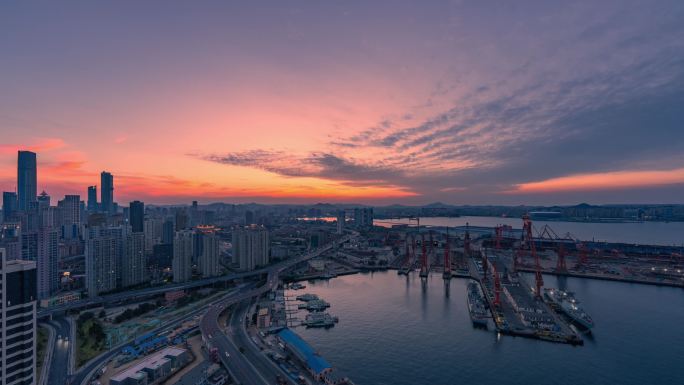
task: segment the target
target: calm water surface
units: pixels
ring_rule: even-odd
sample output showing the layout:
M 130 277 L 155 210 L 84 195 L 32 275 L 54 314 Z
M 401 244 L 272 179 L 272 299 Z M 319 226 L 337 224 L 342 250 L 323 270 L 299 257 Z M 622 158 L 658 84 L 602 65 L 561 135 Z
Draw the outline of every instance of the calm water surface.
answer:
M 341 322 L 332 329 L 295 329 L 330 362 L 360 385 L 469 384 L 684 384 L 684 329 L 684 290 L 680 289 L 568 278 L 562 281 L 554 277 L 545 277 L 546 287 L 561 286 L 575 292 L 596 323 L 592 338 L 586 338 L 584 346 L 576 347 L 513 337 L 498 337 L 494 332 L 472 328 L 464 299 L 467 280 L 453 279 L 447 289 L 440 275 L 432 275 L 424 287 L 416 274 L 407 278 L 391 271 L 340 277 L 329 281 L 306 282 L 308 288 L 288 294 L 316 293 L 331 304 L 330 313 L 339 316 Z
M 684 246 L 684 222 L 653 222 L 631 223 L 598 223 L 576 222 L 535 221 L 534 226 L 537 230 L 547 224 L 559 235 L 569 233 L 582 240 L 589 240 L 643 244 L 671 245 Z M 509 225 L 515 228 L 522 228 L 522 220 L 518 218 L 480 217 L 465 216 L 454 218 L 439 217 L 421 218 L 420 225 L 443 226 L 463 226 L 467 223 L 474 226 L 484 226 Z M 376 225 L 389 225 L 382 220 L 376 220 Z M 392 220 L 398 223 L 409 223 L 405 220 Z

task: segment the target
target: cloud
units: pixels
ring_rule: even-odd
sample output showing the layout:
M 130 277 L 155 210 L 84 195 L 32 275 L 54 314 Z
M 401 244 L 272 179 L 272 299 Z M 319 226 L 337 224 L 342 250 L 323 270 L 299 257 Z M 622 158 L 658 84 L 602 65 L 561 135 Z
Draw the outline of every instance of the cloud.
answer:
M 16 154 L 20 150 L 24 150 L 36 152 L 44 152 L 62 148 L 66 146 L 66 144 L 63 139 L 57 138 L 38 138 L 33 140 L 33 142 L 29 144 L 0 144 L 0 155 L 12 154 Z

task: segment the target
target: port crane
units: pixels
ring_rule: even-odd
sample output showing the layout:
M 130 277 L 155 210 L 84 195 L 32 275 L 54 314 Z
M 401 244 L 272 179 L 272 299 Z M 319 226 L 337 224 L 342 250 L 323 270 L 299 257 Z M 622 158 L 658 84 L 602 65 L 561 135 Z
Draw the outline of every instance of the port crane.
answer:
M 532 222 L 529 215 L 526 214 L 522 216 L 523 222 L 523 233 L 519 249 L 514 258 L 514 269 L 517 270 L 522 261 L 523 256 L 529 253 L 533 257 L 535 265 L 535 288 L 536 286 L 535 294 L 537 298 L 541 298 L 541 292 L 543 285 L 543 279 L 541 271 L 541 267 L 539 257 L 537 253 L 534 239 L 532 233 Z

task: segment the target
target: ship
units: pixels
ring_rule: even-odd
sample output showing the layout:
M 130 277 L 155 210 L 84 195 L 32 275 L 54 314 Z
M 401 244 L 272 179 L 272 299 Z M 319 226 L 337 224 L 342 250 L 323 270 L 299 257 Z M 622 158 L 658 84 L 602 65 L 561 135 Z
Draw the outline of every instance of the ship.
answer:
M 467 290 L 468 308 L 471 320 L 475 326 L 487 327 L 489 315 L 485 305 L 485 300 L 479 284 L 475 281 L 471 280 L 468 285 Z
M 290 285 L 290 289 L 294 290 L 298 290 L 306 288 L 306 286 L 301 284 L 302 283 L 295 282 Z
M 314 312 L 306 316 L 304 321 L 302 321 L 302 325 L 309 327 L 331 327 L 339 321 L 338 317 L 331 316 L 330 314 L 321 312 Z
M 594 327 L 594 323 L 592 319 L 579 305 L 579 301 L 575 298 L 573 293 L 557 289 L 545 289 L 545 297 L 553 307 L 567 316 L 576 325 L 585 330 L 589 330 Z
M 308 301 L 305 303 L 297 305 L 299 309 L 305 309 L 309 311 L 320 311 L 324 310 L 329 307 L 331 307 L 329 303 L 323 300 L 317 299 L 313 299 L 315 300 Z
M 314 294 L 307 293 L 296 297 L 296 300 L 306 302 L 317 300 L 320 298 L 318 296 Z

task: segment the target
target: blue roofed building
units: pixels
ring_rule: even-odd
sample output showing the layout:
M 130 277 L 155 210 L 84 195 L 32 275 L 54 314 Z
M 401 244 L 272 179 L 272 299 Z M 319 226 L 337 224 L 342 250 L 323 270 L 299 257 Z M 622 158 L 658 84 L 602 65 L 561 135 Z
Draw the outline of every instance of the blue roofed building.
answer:
M 332 366 L 299 336 L 287 327 L 276 334 L 285 348 L 306 365 L 312 376 L 318 380 L 323 380 L 327 374 L 332 371 Z

